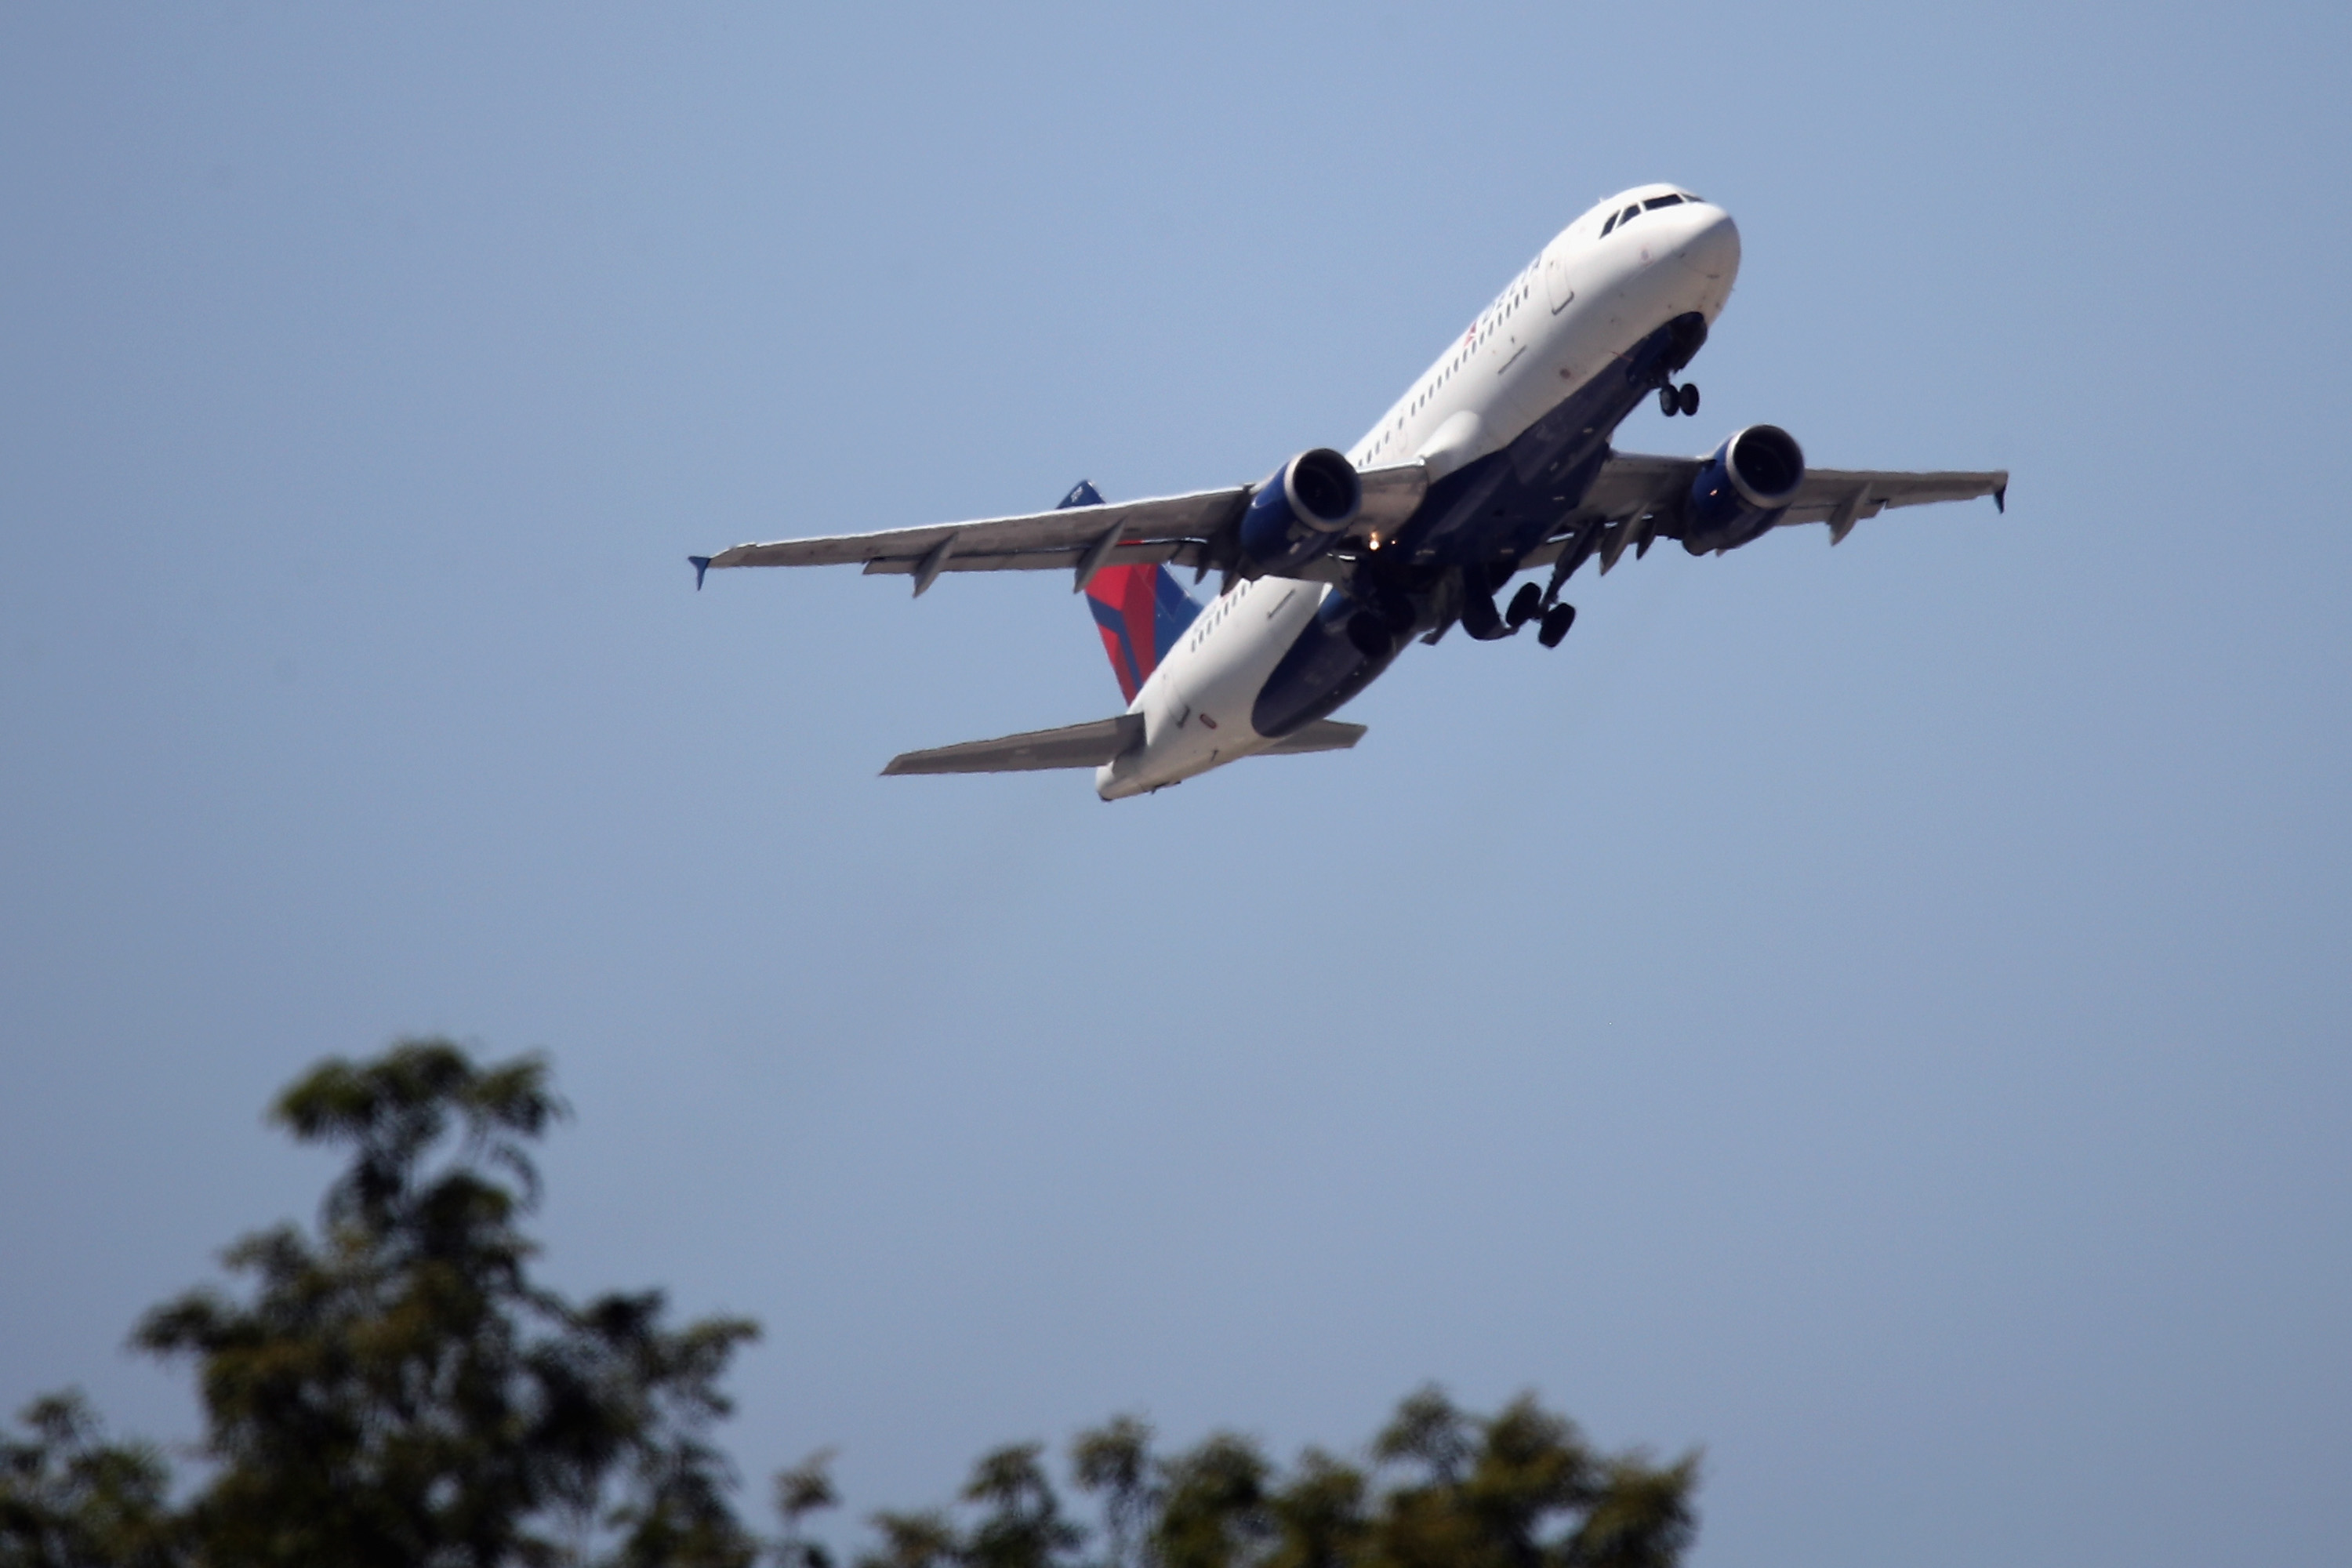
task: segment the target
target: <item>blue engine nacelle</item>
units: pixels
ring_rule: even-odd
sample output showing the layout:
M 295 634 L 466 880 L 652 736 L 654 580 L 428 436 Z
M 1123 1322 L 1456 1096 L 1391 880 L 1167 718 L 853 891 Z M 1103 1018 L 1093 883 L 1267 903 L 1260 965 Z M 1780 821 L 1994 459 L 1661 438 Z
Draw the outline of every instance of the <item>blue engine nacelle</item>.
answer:
M 1738 431 L 1713 455 L 1694 479 L 1690 494 L 1690 519 L 1682 537 L 1686 551 L 1696 555 L 1748 543 L 1769 529 L 1795 497 L 1805 474 L 1803 456 L 1796 441 L 1778 426 L 1759 425 Z
M 1362 492 L 1355 468 L 1341 453 L 1320 447 L 1296 456 L 1254 493 L 1238 528 L 1244 569 L 1252 575 L 1276 574 L 1298 565 L 1328 549 L 1358 514 Z

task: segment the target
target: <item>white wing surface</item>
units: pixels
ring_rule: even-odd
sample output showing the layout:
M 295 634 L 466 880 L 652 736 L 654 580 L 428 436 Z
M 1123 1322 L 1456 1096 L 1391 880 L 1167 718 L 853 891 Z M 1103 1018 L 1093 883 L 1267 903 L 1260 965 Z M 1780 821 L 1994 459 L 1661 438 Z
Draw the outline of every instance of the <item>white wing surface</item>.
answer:
M 1629 545 L 1640 554 L 1654 538 L 1682 538 L 1692 483 L 1708 459 L 1612 453 L 1579 506 L 1564 517 L 1549 542 L 1528 556 L 1521 564 L 1533 568 L 1573 553 L 1579 562 L 1597 552 L 1604 574 Z M 1856 523 L 1887 509 L 1991 496 L 2004 510 L 2008 471 L 1891 471 L 1808 468 L 1794 499 L 1777 520 L 1776 527 L 1823 521 L 1829 525 L 1832 543 L 1841 542 Z
M 1079 589 L 1104 565 L 1134 563 L 1218 564 L 1216 544 L 1237 521 L 1255 487 L 1239 486 L 1179 495 L 885 531 L 741 544 L 706 557 L 688 557 L 698 572 L 736 567 L 862 564 L 866 573 L 911 574 L 919 595 L 942 572 L 1071 569 Z M 1427 471 L 1417 462 L 1364 471 L 1360 477 L 1363 497 L 1354 532 L 1395 525 L 1417 509 L 1428 485 Z
M 706 558 L 692 558 L 698 571 L 747 566 L 799 566 L 861 563 L 867 574 L 913 574 L 919 595 L 943 571 L 1074 569 L 1081 572 L 1080 584 L 1102 565 L 1139 562 L 1198 563 L 1200 546 L 1233 523 L 1248 500 L 1248 486 L 1167 497 L 1063 509 L 1031 514 L 866 533 L 741 544 Z

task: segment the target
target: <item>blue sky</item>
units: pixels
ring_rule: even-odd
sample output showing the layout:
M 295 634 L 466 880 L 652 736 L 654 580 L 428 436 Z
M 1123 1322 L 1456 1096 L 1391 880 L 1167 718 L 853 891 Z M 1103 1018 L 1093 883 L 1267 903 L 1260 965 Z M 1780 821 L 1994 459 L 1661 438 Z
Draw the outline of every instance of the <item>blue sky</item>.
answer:
M 666 1283 L 682 1308 L 761 1317 L 730 1444 L 752 1474 L 831 1443 L 858 1509 L 941 1499 L 982 1446 L 1140 1410 L 1179 1441 L 1231 1424 L 1275 1447 L 1354 1442 L 1424 1378 L 1485 1405 L 1532 1386 L 1609 1442 L 1707 1449 L 1701 1564 L 2323 1561 L 2352 1529 L 2352 999 L 2345 443 L 2347 21 L 2321 6 L 956 9 L 185 6 L 0 13 L 0 1401 L 79 1380 L 124 1426 L 192 1435 L 185 1382 L 121 1351 L 129 1324 L 241 1229 L 306 1211 L 326 1168 L 259 1128 L 262 1102 L 306 1062 L 425 1030 L 552 1054 L 578 1116 L 549 1150 L 551 1270 L 577 1288 Z M 1084 476 L 1115 497 L 1248 480 L 1305 446 L 1349 443 L 1550 234 L 1601 195 L 1662 178 L 1729 206 L 1747 247 L 1738 290 L 1693 372 L 1707 400 L 1696 426 L 1636 413 L 1619 444 L 1671 452 L 1770 419 L 1824 466 L 2009 467 L 2011 506 L 1934 509 L 1696 561 L 1670 549 L 1578 586 L 1570 639 L 1419 650 L 1344 715 L 1372 727 L 1353 754 L 1266 761 L 1110 807 L 1079 776 L 877 780 L 895 751 L 1102 716 L 1118 705 L 1087 616 L 1057 578 L 948 579 L 922 600 L 853 574 L 741 574 L 692 593 L 689 550 L 1043 507 Z

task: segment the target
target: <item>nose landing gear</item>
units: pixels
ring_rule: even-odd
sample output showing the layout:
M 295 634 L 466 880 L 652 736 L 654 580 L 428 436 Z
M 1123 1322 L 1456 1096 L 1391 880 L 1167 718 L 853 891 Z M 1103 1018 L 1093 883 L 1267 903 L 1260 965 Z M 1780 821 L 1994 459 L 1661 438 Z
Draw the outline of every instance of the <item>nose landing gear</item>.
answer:
M 1700 392 L 1695 384 L 1685 384 L 1678 387 L 1670 382 L 1661 385 L 1658 397 L 1661 413 L 1668 417 L 1679 414 L 1686 416 L 1695 416 L 1700 405 Z

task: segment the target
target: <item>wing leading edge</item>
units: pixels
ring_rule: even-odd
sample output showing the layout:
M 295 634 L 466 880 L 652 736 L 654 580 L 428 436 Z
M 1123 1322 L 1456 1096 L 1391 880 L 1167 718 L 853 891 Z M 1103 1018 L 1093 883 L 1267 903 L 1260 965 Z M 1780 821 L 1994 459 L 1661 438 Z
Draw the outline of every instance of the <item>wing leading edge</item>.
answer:
M 690 556 L 699 587 L 707 570 L 740 567 L 861 564 L 867 574 L 909 574 L 919 596 L 945 571 L 1070 570 L 1079 592 L 1107 565 L 1134 563 L 1192 565 L 1200 573 L 1233 563 L 1234 528 L 1256 487 L 1237 486 L 1128 502 L 1067 507 L 1030 514 L 866 533 L 740 544 L 709 556 Z M 1598 555 L 1604 574 L 1628 547 L 1642 554 L 1655 538 L 1683 538 L 1692 483 L 1707 459 L 1612 452 L 1580 502 L 1559 520 L 1548 542 L 1520 560 L 1523 569 Z M 2005 509 L 2008 471 L 1904 471 L 1810 469 L 1775 526 L 1823 522 L 1839 543 L 1857 523 L 1891 508 L 1991 497 Z M 1417 462 L 1364 470 L 1362 508 L 1346 537 L 1324 558 L 1309 563 L 1295 574 L 1345 584 L 1361 534 L 1394 528 L 1417 510 L 1431 483 L 1426 467 Z
M 911 574 L 919 595 L 943 572 L 1067 569 L 1080 591 L 1104 565 L 1165 563 L 1204 569 L 1230 559 L 1230 533 L 1257 487 L 1245 485 L 1132 501 L 1067 507 L 1030 514 L 866 533 L 741 544 L 706 557 L 691 556 L 698 584 L 708 570 L 740 567 L 861 564 L 866 574 Z M 1427 469 L 1417 462 L 1366 470 L 1360 476 L 1363 497 L 1354 531 L 1390 527 L 1417 509 L 1429 483 Z
M 1610 457 L 1580 504 L 1563 518 L 1548 543 L 1528 554 L 1521 565 L 1534 567 L 1573 556 L 1577 563 L 1597 552 L 1604 574 L 1629 545 L 1641 553 L 1654 538 L 1683 538 L 1692 485 L 1708 459 L 1616 453 Z M 1856 524 L 1888 509 L 1991 497 L 2004 511 L 2008 471 L 1891 471 L 1808 468 L 1791 503 L 1776 518 L 1774 527 L 1820 522 L 1828 523 L 1832 545 L 1842 542 Z

